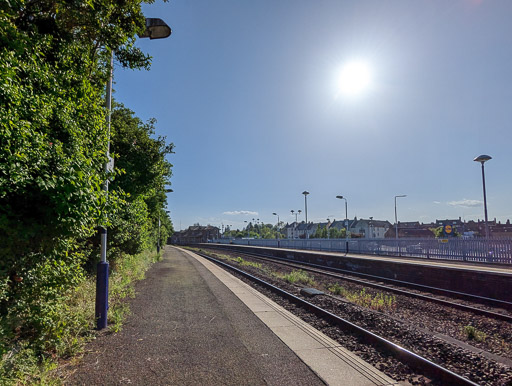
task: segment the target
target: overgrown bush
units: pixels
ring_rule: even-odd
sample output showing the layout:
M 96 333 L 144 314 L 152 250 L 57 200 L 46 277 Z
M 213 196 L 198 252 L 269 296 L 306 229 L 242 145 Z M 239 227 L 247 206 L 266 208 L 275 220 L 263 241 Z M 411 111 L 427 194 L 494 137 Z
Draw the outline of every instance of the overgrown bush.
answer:
M 111 229 L 109 255 L 115 266 L 121 266 L 121 260 L 156 243 L 158 217 L 163 221 L 162 232 L 164 236 L 172 232 L 172 225 L 164 210 L 165 196 L 164 187 L 171 175 L 171 166 L 164 157 L 172 152 L 172 144 L 166 146 L 164 137 L 152 138 L 154 121 L 144 124 L 128 110 L 117 107 L 134 122 L 113 116 L 113 144 L 119 163 L 108 199 L 101 187 L 107 176 L 103 169 L 106 159 L 108 130 L 105 123 L 104 92 L 109 70 L 110 52 L 114 52 L 118 62 L 132 68 L 148 68 L 150 59 L 134 46 L 136 34 L 144 30 L 145 23 L 141 8 L 141 0 L 78 2 L 63 0 L 10 0 L 0 2 L 0 313 L 0 354 L 4 376 L 17 358 L 33 358 L 22 361 L 28 365 L 31 360 L 41 364 L 54 355 L 65 355 L 74 345 L 74 335 L 91 326 L 65 302 L 87 280 L 87 268 L 91 270 L 98 259 L 98 227 L 107 226 Z M 137 178 L 123 185 L 123 163 L 139 165 L 143 162 L 150 184 Z M 147 145 L 135 152 L 125 152 L 120 144 L 133 141 L 129 134 L 134 130 L 137 134 L 137 140 Z M 152 150 L 145 159 L 140 156 L 148 149 Z M 26 370 L 12 365 L 13 372 Z M 139 156 L 137 162 L 124 159 Z
M 31 383 L 41 382 L 46 383 L 54 382 L 52 375 L 47 373 L 57 365 L 52 359 L 57 358 L 67 358 L 81 351 L 85 343 L 93 336 L 94 320 L 94 302 L 95 280 L 94 276 L 84 279 L 75 287 L 67 291 L 60 297 L 51 303 L 53 308 L 51 315 L 55 329 L 46 337 L 50 340 L 47 343 L 48 351 L 47 355 L 39 355 L 36 347 L 30 339 L 16 339 L 0 357 L 0 385 L 22 382 Z M 134 296 L 134 285 L 136 281 L 142 279 L 148 268 L 160 258 L 155 252 L 146 252 L 136 255 L 128 256 L 117 263 L 116 270 L 111 276 L 109 291 L 109 314 L 108 318 L 109 328 L 115 332 L 121 329 L 123 319 L 128 312 L 125 298 Z M 42 310 L 42 313 L 48 315 L 47 310 Z

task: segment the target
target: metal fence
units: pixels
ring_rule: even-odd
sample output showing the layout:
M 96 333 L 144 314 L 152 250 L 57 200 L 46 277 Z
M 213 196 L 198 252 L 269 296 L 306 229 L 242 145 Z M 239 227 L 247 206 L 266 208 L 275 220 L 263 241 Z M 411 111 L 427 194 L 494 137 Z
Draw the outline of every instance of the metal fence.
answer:
M 287 239 L 222 239 L 212 240 L 216 243 L 282 248 L 355 253 L 394 256 L 417 257 L 431 259 L 502 264 L 512 264 L 512 239 L 463 239 L 459 238 L 437 239 L 411 239 L 406 239 Z

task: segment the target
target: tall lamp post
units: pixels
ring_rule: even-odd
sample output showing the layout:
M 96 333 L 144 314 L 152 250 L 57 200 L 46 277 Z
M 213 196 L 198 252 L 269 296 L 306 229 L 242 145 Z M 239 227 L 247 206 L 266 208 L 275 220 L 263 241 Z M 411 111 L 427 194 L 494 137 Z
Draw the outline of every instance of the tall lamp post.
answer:
M 400 198 L 407 197 L 407 195 L 398 195 L 394 197 L 394 201 L 395 205 L 394 210 L 395 208 L 395 231 L 396 233 L 395 238 L 398 239 L 398 229 L 397 212 L 397 198 Z
M 473 160 L 481 163 L 482 175 L 483 190 L 484 204 L 485 229 L 485 232 L 486 238 L 489 238 L 488 216 L 487 210 L 486 195 L 485 179 L 484 164 L 487 161 L 492 159 L 492 157 L 488 155 L 480 155 Z
M 345 221 L 346 239 L 346 251 L 348 254 L 348 236 L 349 232 L 348 223 L 348 209 L 347 200 L 344 196 L 340 195 L 336 196 L 337 199 L 341 199 L 345 200 Z
M 306 232 L 306 238 L 309 238 L 308 227 L 307 210 L 307 195 L 309 195 L 309 192 L 307 191 L 305 191 L 301 193 L 304 195 L 305 199 L 305 214 Z
M 107 228 L 103 226 L 100 230 L 101 238 L 101 246 L 100 261 L 97 266 L 96 297 L 95 310 L 96 326 L 99 331 L 107 326 L 108 296 L 109 264 L 106 259 L 107 253 Z M 113 161 L 110 155 L 110 139 L 111 117 L 111 101 L 112 89 L 113 67 L 113 51 L 111 51 L 109 77 L 106 88 L 106 108 L 108 112 L 106 119 L 108 136 L 107 145 L 107 161 L 105 165 L 105 170 L 107 173 L 113 170 Z M 146 29 L 143 35 L 138 36 L 141 38 L 157 39 L 166 38 L 172 34 L 171 28 L 163 21 L 157 18 L 146 18 Z M 104 191 L 108 196 L 108 177 L 104 184 Z
M 281 238 L 280 237 L 280 233 L 279 228 L 280 219 L 278 214 L 274 212 L 273 215 L 276 215 L 278 219 L 277 226 L 277 239 Z

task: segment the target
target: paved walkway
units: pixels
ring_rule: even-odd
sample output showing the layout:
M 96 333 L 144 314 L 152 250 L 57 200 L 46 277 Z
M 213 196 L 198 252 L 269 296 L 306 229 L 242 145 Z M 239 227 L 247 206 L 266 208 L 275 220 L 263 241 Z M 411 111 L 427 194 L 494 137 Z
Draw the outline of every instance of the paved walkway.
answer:
M 352 355 L 328 338 L 253 289 L 216 266 L 192 253 L 177 248 L 167 247 L 164 254 L 164 260 L 154 265 L 146 277 L 137 287 L 137 297 L 131 301 L 131 313 L 121 333 L 103 335 L 90 344 L 88 352 L 66 384 L 92 385 L 130 384 L 143 385 L 321 385 L 325 383 L 333 385 L 390 385 L 393 381 Z

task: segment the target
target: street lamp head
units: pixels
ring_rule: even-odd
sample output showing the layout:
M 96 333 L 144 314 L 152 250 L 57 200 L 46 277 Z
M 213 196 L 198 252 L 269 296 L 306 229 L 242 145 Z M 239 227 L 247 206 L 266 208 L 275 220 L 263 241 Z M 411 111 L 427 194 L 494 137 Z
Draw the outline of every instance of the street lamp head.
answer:
M 341 195 L 337 195 L 336 198 L 340 199 L 344 199 L 345 198 Z
M 481 155 L 475 158 L 474 157 L 474 161 L 483 163 L 491 159 L 492 159 L 492 157 L 488 155 Z
M 311 194 L 307 191 L 302 192 L 302 194 L 306 196 L 309 194 Z
M 407 197 L 407 195 L 398 195 L 396 196 L 394 197 L 396 198 Z
M 274 212 L 273 215 L 277 215 L 278 214 Z
M 162 20 L 158 18 L 146 18 L 146 28 L 145 32 L 141 35 L 138 36 L 141 38 L 160 39 L 169 37 L 172 32 L 171 28 Z
M 165 189 L 166 194 L 167 193 L 169 193 L 173 192 L 173 189 Z

